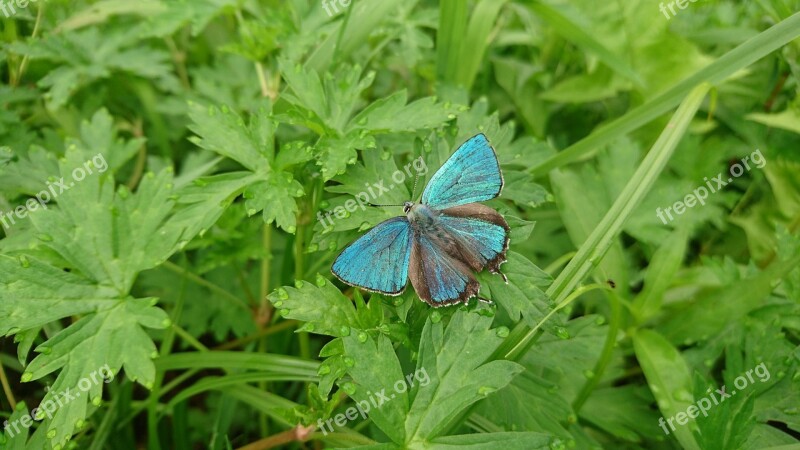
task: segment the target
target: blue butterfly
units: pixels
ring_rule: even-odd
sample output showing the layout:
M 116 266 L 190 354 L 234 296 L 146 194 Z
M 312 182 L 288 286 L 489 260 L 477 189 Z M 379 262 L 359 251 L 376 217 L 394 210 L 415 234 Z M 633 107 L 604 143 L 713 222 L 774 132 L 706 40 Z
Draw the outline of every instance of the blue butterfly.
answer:
M 498 269 L 505 260 L 509 242 L 509 226 L 502 216 L 490 207 L 477 203 L 495 198 L 502 191 L 503 181 L 497 156 L 484 134 L 478 134 L 462 144 L 433 176 L 423 192 L 420 204 L 405 201 L 403 208 L 405 215 L 384 221 L 342 250 L 332 265 L 332 273 L 343 282 L 373 292 L 389 295 L 398 295 L 403 292 L 409 279 L 419 297 L 428 304 L 435 307 L 465 302 L 478 294 L 480 286 L 473 273 L 485 268 L 506 278 Z

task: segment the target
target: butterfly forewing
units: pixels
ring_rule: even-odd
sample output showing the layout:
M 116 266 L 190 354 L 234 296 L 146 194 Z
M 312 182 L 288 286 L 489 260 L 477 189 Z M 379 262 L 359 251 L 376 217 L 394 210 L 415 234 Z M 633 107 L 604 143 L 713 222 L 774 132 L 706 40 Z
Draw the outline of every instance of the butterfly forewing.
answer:
M 339 279 L 348 284 L 361 287 L 370 291 L 391 295 L 397 295 L 403 291 L 408 279 L 412 232 L 410 225 L 406 217 L 396 217 L 380 223 L 363 236 L 352 243 L 343 250 L 333 263 L 332 271 Z
M 461 145 L 433 176 L 423 192 L 422 203 L 435 208 L 442 209 L 470 203 L 485 201 L 497 197 L 502 189 L 503 181 L 498 161 L 495 153 L 484 134 L 478 134 Z

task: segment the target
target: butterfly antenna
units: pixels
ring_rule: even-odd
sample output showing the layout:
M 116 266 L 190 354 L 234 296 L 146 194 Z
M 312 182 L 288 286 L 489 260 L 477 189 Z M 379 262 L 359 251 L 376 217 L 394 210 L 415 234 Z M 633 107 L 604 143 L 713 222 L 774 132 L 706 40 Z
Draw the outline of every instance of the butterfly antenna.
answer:
M 415 201 L 416 196 L 415 198 L 416 190 L 417 186 L 420 175 L 421 174 L 417 173 L 412 190 L 411 201 Z

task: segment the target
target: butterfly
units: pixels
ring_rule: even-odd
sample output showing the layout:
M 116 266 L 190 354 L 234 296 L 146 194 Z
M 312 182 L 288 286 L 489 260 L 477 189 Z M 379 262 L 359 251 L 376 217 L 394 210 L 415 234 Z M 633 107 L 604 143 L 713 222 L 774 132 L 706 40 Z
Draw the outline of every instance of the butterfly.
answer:
M 504 183 L 496 153 L 484 134 L 478 134 L 461 145 L 432 177 L 423 192 L 420 203 L 408 201 L 402 205 L 405 215 L 393 218 L 380 223 L 343 249 L 332 265 L 331 272 L 344 283 L 377 293 L 394 296 L 403 292 L 409 280 L 420 299 L 435 307 L 467 302 L 471 298 L 477 296 L 480 286 L 473 273 L 488 268 L 489 272 L 500 274 L 508 282 L 498 267 L 505 262 L 509 243 L 509 227 L 503 216 L 490 207 L 477 203 L 495 198 L 500 194 Z

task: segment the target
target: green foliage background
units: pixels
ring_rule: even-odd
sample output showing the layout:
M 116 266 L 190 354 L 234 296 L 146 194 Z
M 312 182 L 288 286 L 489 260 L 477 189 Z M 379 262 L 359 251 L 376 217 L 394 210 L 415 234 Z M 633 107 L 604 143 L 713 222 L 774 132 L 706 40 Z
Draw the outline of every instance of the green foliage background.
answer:
M 4 227 L 0 241 L 0 420 L 15 422 L 107 364 L 116 374 L 22 432 L 5 429 L 0 449 L 375 448 L 479 449 L 588 448 L 788 449 L 800 446 L 800 153 L 800 16 L 796 0 L 690 2 L 671 17 L 654 1 L 354 0 L 348 5 L 314 0 L 41 0 L 0 19 L 0 214 L 8 214 L 100 154 L 108 167 L 75 183 L 50 203 Z M 400 208 L 371 208 L 339 215 L 327 229 L 317 219 L 419 157 L 433 174 L 459 144 L 478 132 L 486 133 L 498 153 L 506 183 L 502 196 L 488 204 L 503 213 L 513 228 L 506 283 L 481 273 L 482 294 L 494 303 L 431 309 L 409 290 L 395 299 L 355 290 L 336 281 L 328 269 L 338 251 L 370 227 L 400 213 Z M 693 404 L 762 363 L 770 374 L 667 436 L 657 424 Z M 758 149 L 766 160 L 666 225 L 655 215 Z M 323 432 L 318 425 L 421 369 L 431 377 L 361 417 Z M 396 204 L 412 197 L 411 178 L 375 201 Z

